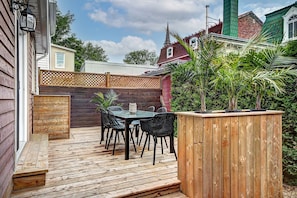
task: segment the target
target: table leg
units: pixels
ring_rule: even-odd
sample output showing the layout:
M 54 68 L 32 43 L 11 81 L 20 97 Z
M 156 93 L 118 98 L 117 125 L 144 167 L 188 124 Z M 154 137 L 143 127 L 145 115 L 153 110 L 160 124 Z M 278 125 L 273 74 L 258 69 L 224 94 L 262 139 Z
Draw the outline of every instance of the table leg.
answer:
M 170 137 L 170 153 L 174 153 L 174 138 L 172 134 Z
M 125 122 L 125 160 L 129 160 L 129 143 L 130 139 L 129 132 L 129 126 L 131 122 L 127 120 Z
M 103 142 L 104 140 L 104 134 L 103 121 L 101 116 L 101 137 L 100 144 L 102 140 Z

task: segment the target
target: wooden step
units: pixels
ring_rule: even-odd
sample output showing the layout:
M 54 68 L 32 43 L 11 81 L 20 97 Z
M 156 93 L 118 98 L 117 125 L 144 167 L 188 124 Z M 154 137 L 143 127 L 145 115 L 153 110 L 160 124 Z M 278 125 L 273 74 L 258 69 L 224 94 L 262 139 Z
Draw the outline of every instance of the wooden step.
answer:
M 127 194 L 119 196 L 120 197 L 139 198 L 143 197 L 147 198 L 151 198 L 168 195 L 173 193 L 177 193 L 180 192 L 180 181 L 178 180 L 176 180 L 169 183 L 163 184 L 162 185 L 162 181 L 160 181 L 160 185 L 152 187 L 151 188 L 149 184 L 146 186 L 148 187 L 138 191 L 128 192 Z
M 31 140 L 27 142 L 21 154 L 17 164 L 16 169 L 13 176 L 13 185 L 14 185 L 13 189 L 16 190 L 33 187 L 45 185 L 46 174 L 48 171 L 48 134 L 32 134 Z

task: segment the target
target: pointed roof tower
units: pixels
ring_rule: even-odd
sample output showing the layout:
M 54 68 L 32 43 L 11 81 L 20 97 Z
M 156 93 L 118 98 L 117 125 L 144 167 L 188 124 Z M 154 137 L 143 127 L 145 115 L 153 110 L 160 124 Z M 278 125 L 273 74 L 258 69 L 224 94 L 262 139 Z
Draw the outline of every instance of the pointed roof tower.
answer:
M 164 46 L 169 45 L 171 44 L 170 39 L 169 26 L 168 22 L 167 24 L 166 33 L 166 38 L 164 44 Z

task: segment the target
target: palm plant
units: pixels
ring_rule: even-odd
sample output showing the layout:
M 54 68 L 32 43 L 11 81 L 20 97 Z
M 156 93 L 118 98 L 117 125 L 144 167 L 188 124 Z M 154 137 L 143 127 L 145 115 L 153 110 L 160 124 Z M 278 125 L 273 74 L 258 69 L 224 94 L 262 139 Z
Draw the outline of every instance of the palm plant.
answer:
M 268 45 L 259 48 L 262 42 L 268 39 L 265 33 L 264 33 L 254 36 L 238 53 L 222 54 L 216 61 L 217 70 L 216 75 L 212 83 L 217 88 L 225 89 L 229 98 L 229 106 L 228 110 L 232 111 L 237 110 L 237 102 L 240 95 L 250 87 L 256 96 L 256 109 L 261 109 L 261 102 L 263 95 L 267 94 L 272 88 L 275 94 L 281 93 L 284 91 L 285 81 L 288 75 L 296 75 L 296 71 L 292 67 L 288 67 L 281 64 L 280 58 L 283 54 L 283 50 L 280 46 Z
M 283 93 L 285 90 L 286 80 L 288 76 L 296 76 L 297 74 L 296 70 L 291 66 L 287 66 L 283 64 L 285 61 L 283 56 L 285 52 L 281 46 L 278 45 L 273 48 L 266 48 L 256 52 L 251 51 L 246 57 L 245 62 L 248 62 L 251 67 L 254 68 L 250 73 L 249 83 L 253 90 L 256 96 L 256 103 L 255 110 L 261 110 L 261 102 L 264 95 L 268 93 L 269 90 L 273 89 L 275 94 Z M 279 62 L 280 59 L 284 61 Z
M 92 98 L 90 102 L 95 103 L 97 107 L 96 110 L 99 111 L 100 109 L 107 110 L 108 107 L 112 105 L 117 99 L 118 101 L 118 95 L 115 91 L 111 89 L 105 94 L 104 94 L 101 92 L 94 93 L 95 96 Z
M 238 99 L 240 95 L 244 90 L 246 88 L 245 83 L 245 79 L 247 79 L 249 74 L 242 66 L 241 63 L 241 56 L 238 54 L 234 53 L 230 53 L 230 54 L 220 56 L 216 61 L 217 66 L 218 68 L 216 72 L 216 74 L 214 78 L 211 82 L 217 90 L 218 89 L 226 90 L 229 101 L 228 111 L 236 111 L 237 107 Z
M 194 50 L 191 46 L 180 37 L 178 33 L 170 32 L 170 33 L 184 48 L 188 54 L 191 60 L 185 64 L 189 65 L 187 71 L 185 73 L 186 84 L 189 82 L 194 84 L 198 89 L 199 94 L 200 98 L 200 106 L 201 104 L 200 111 L 202 112 L 206 112 L 206 94 L 209 86 L 210 78 L 213 73 L 213 61 L 217 56 L 218 49 L 222 46 L 215 41 L 215 40 L 210 37 L 206 36 L 200 36 L 199 40 L 198 49 Z M 171 68 L 172 72 L 175 70 Z

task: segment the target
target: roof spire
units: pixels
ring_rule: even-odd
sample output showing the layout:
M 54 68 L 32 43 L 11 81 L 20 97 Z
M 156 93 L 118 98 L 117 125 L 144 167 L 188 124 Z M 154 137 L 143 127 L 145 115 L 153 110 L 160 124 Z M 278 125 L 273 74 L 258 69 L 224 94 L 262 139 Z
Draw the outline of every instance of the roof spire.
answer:
M 167 23 L 166 34 L 166 38 L 164 44 L 164 46 L 169 45 L 171 44 L 170 39 L 169 26 L 168 21 Z

